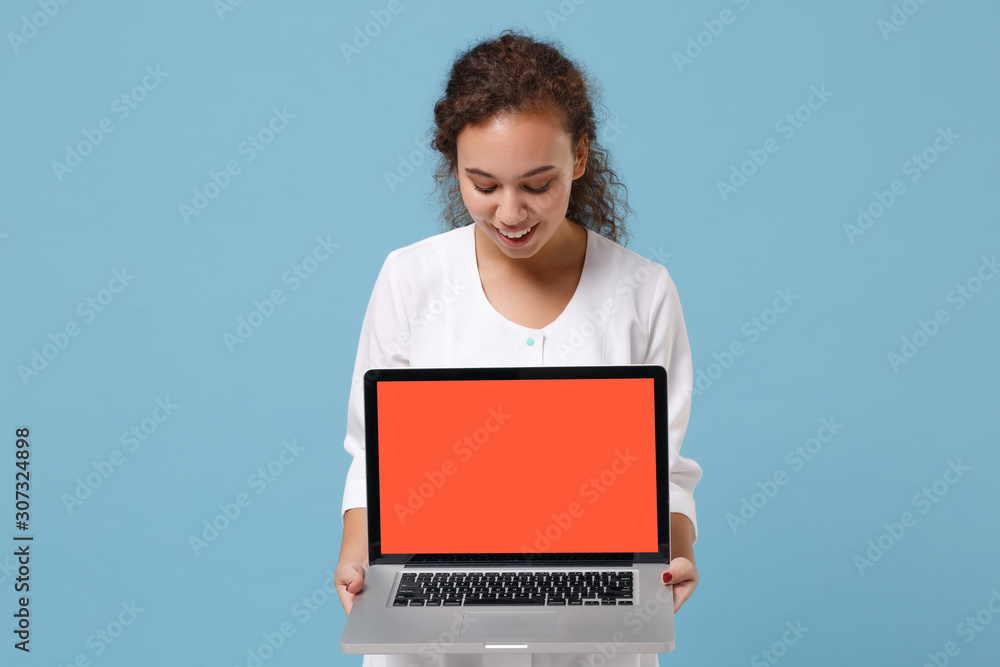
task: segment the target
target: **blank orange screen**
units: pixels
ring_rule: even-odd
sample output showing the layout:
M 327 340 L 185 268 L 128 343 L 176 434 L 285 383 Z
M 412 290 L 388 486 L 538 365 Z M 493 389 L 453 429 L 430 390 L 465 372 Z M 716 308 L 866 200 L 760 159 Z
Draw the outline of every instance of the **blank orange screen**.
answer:
M 380 382 L 377 389 L 382 553 L 517 553 L 654 552 L 658 549 L 653 379 L 649 378 L 579 379 L 406 381 Z

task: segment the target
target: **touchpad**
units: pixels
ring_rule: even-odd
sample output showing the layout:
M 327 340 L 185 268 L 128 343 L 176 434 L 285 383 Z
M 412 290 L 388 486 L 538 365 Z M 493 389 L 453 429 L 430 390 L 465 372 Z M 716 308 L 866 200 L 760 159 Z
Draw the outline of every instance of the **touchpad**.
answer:
M 556 623 L 557 611 L 512 613 L 490 612 L 465 612 L 460 637 L 466 640 L 492 640 L 515 641 L 553 637 L 556 632 Z

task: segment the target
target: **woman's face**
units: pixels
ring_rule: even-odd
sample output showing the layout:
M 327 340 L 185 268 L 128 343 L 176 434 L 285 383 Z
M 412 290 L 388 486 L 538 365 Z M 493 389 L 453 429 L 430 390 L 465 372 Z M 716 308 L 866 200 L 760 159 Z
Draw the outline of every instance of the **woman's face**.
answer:
M 532 113 L 500 116 L 480 124 L 464 128 L 457 136 L 457 176 L 464 202 L 475 224 L 510 258 L 526 258 L 535 254 L 552 238 L 565 220 L 573 180 L 584 173 L 587 150 L 585 142 L 574 153 L 570 136 L 552 113 Z M 516 240 L 503 234 L 518 236 L 528 232 Z

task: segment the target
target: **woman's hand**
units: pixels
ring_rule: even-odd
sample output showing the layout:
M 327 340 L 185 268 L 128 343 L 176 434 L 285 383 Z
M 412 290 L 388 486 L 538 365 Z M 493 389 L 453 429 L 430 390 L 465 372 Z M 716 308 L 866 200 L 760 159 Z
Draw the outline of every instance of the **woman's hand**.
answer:
M 674 612 L 677 613 L 685 601 L 690 597 L 698 583 L 698 571 L 694 563 L 685 557 L 675 557 L 670 562 L 668 569 L 663 572 L 663 583 L 673 585 Z
M 350 561 L 339 564 L 334 573 L 335 583 L 338 595 L 347 615 L 349 615 L 355 599 L 356 595 L 362 592 L 364 583 L 365 570 L 361 563 Z

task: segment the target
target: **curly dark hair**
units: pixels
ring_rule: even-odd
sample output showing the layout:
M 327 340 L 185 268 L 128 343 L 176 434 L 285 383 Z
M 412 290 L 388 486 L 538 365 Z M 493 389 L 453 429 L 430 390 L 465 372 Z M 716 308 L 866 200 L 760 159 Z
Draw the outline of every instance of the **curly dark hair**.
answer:
M 435 125 L 431 147 L 441 154 L 434 178 L 443 206 L 443 222 L 446 227 L 457 228 L 473 223 L 464 204 L 457 177 L 457 137 L 464 127 L 486 122 L 501 114 L 552 111 L 559 117 L 575 148 L 583 137 L 590 144 L 584 174 L 573 182 L 566 217 L 624 246 L 630 237 L 624 223 L 631 210 L 627 201 L 627 190 L 610 166 L 610 154 L 597 140 L 596 129 L 597 123 L 591 98 L 596 98 L 596 85 L 579 66 L 563 55 L 558 47 L 508 28 L 495 38 L 482 41 L 455 59 L 443 96 L 434 104 Z

